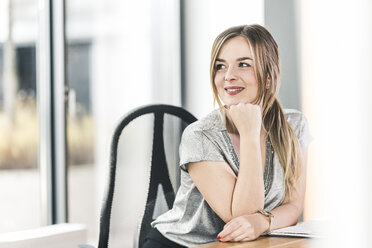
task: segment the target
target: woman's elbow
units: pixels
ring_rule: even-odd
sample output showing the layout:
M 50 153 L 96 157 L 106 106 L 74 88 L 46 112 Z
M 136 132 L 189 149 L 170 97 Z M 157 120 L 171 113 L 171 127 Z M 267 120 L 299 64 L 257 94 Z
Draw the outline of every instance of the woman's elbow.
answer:
M 299 205 L 293 204 L 291 205 L 293 206 L 295 210 L 294 211 L 295 214 L 294 223 L 292 223 L 293 225 L 298 223 L 300 221 L 303 211 L 303 207 Z

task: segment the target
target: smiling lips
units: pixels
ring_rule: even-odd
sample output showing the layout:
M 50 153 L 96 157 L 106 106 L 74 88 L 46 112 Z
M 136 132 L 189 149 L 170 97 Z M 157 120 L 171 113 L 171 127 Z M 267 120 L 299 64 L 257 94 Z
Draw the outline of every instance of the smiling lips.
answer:
M 245 88 L 236 86 L 232 86 L 230 87 L 226 87 L 225 90 L 227 93 L 227 94 L 231 95 L 235 95 L 240 93 L 240 92 L 244 90 L 244 89 Z

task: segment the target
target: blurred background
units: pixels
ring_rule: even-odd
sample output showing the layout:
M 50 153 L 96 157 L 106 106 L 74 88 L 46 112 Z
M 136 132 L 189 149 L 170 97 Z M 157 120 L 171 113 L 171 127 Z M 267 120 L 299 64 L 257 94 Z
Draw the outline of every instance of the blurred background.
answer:
M 149 103 L 165 103 L 184 107 L 199 118 L 215 109 L 209 79 L 209 61 L 211 48 L 215 37 L 226 28 L 235 25 L 258 23 L 268 28 L 278 43 L 281 56 L 282 82 L 279 98 L 284 107 L 302 110 L 308 119 L 313 140 L 309 147 L 308 173 L 304 220 L 331 219 L 327 228 L 328 238 L 319 246 L 330 247 L 367 247 L 369 230 L 371 199 L 369 191 L 372 160 L 368 155 L 371 147 L 372 101 L 370 96 L 372 79 L 372 22 L 370 1 L 250 0 L 82 0 L 78 1 L 0 0 L 0 233 L 22 230 L 62 222 L 74 222 L 86 224 L 88 228 L 88 243 L 97 244 L 99 215 L 107 175 L 110 139 L 116 124 L 121 116 L 133 108 Z M 130 247 L 140 213 L 138 209 L 145 196 L 145 188 L 128 186 L 122 199 L 122 213 L 118 214 L 116 230 L 118 238 L 114 238 L 113 247 Z M 47 179 L 49 161 L 55 161 L 64 174 L 60 180 L 57 168 L 53 176 L 66 191 L 61 193 L 57 190 L 52 193 Z M 141 162 L 143 171 L 129 168 L 122 173 L 128 185 L 146 179 L 146 162 Z M 50 218 L 50 206 L 46 202 L 51 194 L 56 198 L 62 197 L 58 207 L 64 213 L 54 220 Z M 134 152 L 145 148 L 131 145 L 149 133 L 137 131 L 139 135 L 130 136 L 122 146 Z M 52 142 L 63 142 L 50 151 L 46 130 L 53 130 Z M 339 234 L 345 232 L 352 238 L 341 241 Z M 47 8 L 51 6 L 54 12 L 50 16 Z M 131 207 L 125 206 L 130 197 Z M 62 44 L 61 55 L 57 48 Z

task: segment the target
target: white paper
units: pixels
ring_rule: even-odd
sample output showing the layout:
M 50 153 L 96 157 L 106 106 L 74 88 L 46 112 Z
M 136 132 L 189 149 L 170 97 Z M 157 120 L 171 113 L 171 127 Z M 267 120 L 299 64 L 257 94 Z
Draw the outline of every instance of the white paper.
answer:
M 322 226 L 324 226 L 324 221 L 318 220 L 312 220 L 308 221 L 299 223 L 296 225 L 283 228 L 271 231 L 268 235 L 273 236 L 279 236 L 298 237 L 307 237 L 312 238 L 321 237 L 322 231 Z

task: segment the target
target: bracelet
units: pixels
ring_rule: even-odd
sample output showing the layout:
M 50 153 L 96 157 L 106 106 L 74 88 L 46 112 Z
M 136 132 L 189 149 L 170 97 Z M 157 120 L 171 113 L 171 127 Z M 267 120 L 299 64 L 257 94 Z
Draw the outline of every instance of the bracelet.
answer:
M 255 213 L 259 213 L 263 215 L 264 216 L 269 218 L 269 228 L 263 233 L 260 235 L 265 235 L 271 232 L 272 225 L 274 216 L 271 212 L 263 210 L 259 210 Z

